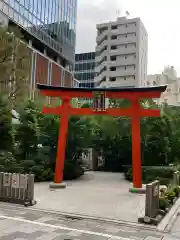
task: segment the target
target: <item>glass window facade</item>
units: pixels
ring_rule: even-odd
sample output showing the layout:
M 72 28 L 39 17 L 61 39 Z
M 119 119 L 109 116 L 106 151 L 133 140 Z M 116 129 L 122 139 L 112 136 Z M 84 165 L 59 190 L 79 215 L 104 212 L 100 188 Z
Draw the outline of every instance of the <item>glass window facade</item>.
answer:
M 84 53 L 76 54 L 75 57 L 75 78 L 80 81 L 79 87 L 85 87 L 89 88 L 94 87 L 95 69 L 95 52 L 87 52 L 89 53 Z
M 77 0 L 5 0 L 4 3 L 10 8 L 4 13 L 7 15 L 13 20 L 25 28 L 29 32 L 33 34 L 41 40 L 46 44 L 62 55 L 68 60 L 72 62 L 74 61 L 75 49 L 76 28 L 77 10 Z

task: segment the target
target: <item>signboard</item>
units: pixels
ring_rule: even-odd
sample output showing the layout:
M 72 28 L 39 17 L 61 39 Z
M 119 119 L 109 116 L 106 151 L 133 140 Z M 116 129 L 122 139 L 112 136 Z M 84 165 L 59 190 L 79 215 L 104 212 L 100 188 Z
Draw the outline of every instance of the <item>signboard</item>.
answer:
M 27 175 L 25 175 L 21 174 L 20 177 L 20 188 L 27 188 Z
M 93 103 L 93 111 L 104 111 L 106 110 L 105 106 L 106 96 L 105 92 L 94 92 Z
M 11 181 L 11 174 L 7 173 L 4 173 L 3 176 L 3 186 L 5 187 L 9 187 L 11 182 L 10 179 Z
M 14 174 L 16 173 L 12 174 L 12 177 L 11 182 L 12 188 L 19 188 L 19 174 Z

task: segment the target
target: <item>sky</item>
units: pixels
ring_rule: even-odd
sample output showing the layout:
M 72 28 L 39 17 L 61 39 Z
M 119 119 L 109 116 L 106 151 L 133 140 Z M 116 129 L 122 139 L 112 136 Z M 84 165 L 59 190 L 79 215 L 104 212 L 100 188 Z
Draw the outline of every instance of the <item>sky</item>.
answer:
M 140 17 L 148 32 L 148 74 L 161 73 L 166 65 L 174 66 L 179 76 L 180 76 L 180 12 L 180 0 L 78 0 L 77 34 L 76 45 L 76 53 L 91 51 L 95 51 L 96 31 L 96 24 L 99 23 L 114 20 L 118 17 L 118 11 L 121 16 L 127 11 L 130 13 L 130 17 Z

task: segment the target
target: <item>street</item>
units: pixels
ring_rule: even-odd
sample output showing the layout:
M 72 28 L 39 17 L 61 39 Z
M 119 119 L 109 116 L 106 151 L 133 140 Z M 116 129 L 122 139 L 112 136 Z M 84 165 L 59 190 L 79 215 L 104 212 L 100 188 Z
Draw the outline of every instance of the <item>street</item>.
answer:
M 12 240 L 17 239 L 22 240 L 26 239 L 49 240 L 90 240 L 88 239 L 98 240 L 117 239 L 126 240 L 130 239 L 139 240 L 143 239 L 152 240 L 150 239 L 157 240 L 164 238 L 165 239 L 176 239 L 175 236 L 168 235 L 164 233 L 159 233 L 152 229 L 147 227 L 141 226 L 130 226 L 123 224 L 102 223 L 102 222 L 93 221 L 77 219 L 70 219 L 64 218 L 58 214 L 50 213 L 46 213 L 42 211 L 35 209 L 34 210 L 19 206 L 20 205 L 15 205 L 3 203 L 0 203 L 0 240 Z

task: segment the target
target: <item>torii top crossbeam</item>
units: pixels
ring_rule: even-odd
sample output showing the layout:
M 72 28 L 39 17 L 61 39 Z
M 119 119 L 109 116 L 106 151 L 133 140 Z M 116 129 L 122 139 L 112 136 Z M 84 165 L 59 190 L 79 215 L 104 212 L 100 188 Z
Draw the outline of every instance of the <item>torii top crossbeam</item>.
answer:
M 61 87 L 39 84 L 37 84 L 37 87 L 40 91 L 42 95 L 52 97 L 57 97 L 61 98 L 62 102 L 61 106 L 53 108 L 49 107 L 43 107 L 43 113 L 60 115 L 60 130 L 59 135 L 57 157 L 56 162 L 55 183 L 61 183 L 63 178 L 64 161 L 65 157 L 66 139 L 68 124 L 68 117 L 71 115 L 101 115 L 126 116 L 131 117 L 132 121 L 132 155 L 133 177 L 133 184 L 134 188 L 142 188 L 141 171 L 141 161 L 140 138 L 140 118 L 148 116 L 159 117 L 160 115 L 160 109 L 143 109 L 139 102 L 141 99 L 160 98 L 161 93 L 165 91 L 167 86 L 145 87 L 141 87 L 137 88 L 135 87 L 113 88 L 71 88 Z M 123 109 L 115 108 L 105 108 L 104 104 L 102 108 L 102 102 L 105 98 L 124 99 L 128 99 L 131 103 L 131 107 Z M 95 99 L 99 104 L 99 99 L 101 105 L 95 104 L 93 108 L 73 108 L 70 103 L 72 98 L 91 98 Z M 96 100 L 96 95 L 98 96 Z

